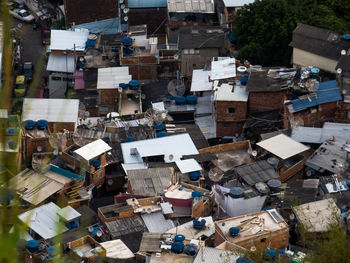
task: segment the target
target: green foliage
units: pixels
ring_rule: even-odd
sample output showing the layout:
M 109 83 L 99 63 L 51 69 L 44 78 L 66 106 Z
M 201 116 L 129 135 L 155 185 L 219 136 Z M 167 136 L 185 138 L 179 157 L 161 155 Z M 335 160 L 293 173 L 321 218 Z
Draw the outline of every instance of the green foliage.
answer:
M 312 25 L 332 30 L 341 33 L 350 32 L 350 21 L 346 21 L 343 17 L 338 17 L 332 7 L 320 3 L 315 0 L 258 0 L 251 4 L 245 6 L 237 12 L 237 17 L 235 21 L 235 33 L 237 37 L 240 50 L 238 57 L 241 59 L 248 59 L 254 64 L 260 64 L 266 66 L 286 66 L 290 64 L 292 49 L 289 45 L 292 39 L 292 33 L 298 22 Z M 332 0 L 323 0 L 324 3 Z

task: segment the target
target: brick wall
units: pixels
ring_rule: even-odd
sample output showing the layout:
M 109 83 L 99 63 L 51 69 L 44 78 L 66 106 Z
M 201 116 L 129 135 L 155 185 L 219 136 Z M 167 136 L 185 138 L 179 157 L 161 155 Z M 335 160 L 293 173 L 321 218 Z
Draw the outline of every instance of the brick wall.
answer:
M 217 101 L 215 102 L 216 112 L 216 120 L 219 121 L 224 121 L 228 122 L 237 121 L 245 121 L 247 112 L 247 104 L 246 102 L 228 101 Z M 229 114 L 228 110 L 229 108 L 233 108 L 234 109 L 234 113 Z
M 216 135 L 217 137 L 230 136 L 234 136 L 237 134 L 241 134 L 243 131 L 244 120 L 243 122 L 229 122 L 217 121 L 216 124 Z
M 286 93 L 285 91 L 281 91 L 277 92 L 253 92 L 249 93 L 248 108 L 248 112 L 251 113 L 263 112 L 268 111 L 280 109 L 282 110 L 283 108 L 284 97 Z
M 119 94 L 118 89 L 103 89 L 99 90 L 99 95 L 100 99 L 99 104 L 102 105 L 115 105 L 117 102 L 118 97 L 119 99 Z

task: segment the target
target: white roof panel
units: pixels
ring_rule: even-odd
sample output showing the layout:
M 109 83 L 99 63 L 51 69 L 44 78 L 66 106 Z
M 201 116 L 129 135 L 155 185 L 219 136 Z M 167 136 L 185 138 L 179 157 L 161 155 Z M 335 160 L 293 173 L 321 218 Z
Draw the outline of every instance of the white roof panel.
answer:
M 54 99 L 32 98 L 25 98 L 23 104 L 22 117 L 22 121 L 29 120 L 37 121 L 43 119 L 49 122 L 68 123 L 77 123 L 78 118 L 79 104 L 79 100 L 75 99 Z
M 134 257 L 135 256 L 132 252 L 125 244 L 122 240 L 118 239 L 117 240 L 113 240 L 100 243 L 101 246 L 106 249 L 106 257 L 110 258 L 119 259 L 130 259 Z
M 45 239 L 49 239 L 68 230 L 65 226 L 59 226 L 59 219 L 58 212 L 62 209 L 52 202 L 49 203 L 41 206 L 28 211 L 23 213 L 18 216 L 19 220 L 20 220 L 36 233 L 40 236 Z
M 198 171 L 202 170 L 202 168 L 195 159 L 185 159 L 187 160 L 182 160 L 176 161 L 176 164 L 179 169 L 181 172 L 182 173 L 187 173 L 191 172 Z
M 198 151 L 188 133 L 183 134 L 173 135 L 159 138 L 144 140 L 137 141 L 133 142 L 123 143 L 122 142 L 121 147 L 123 154 L 124 163 L 139 163 L 143 162 L 142 157 L 164 155 L 164 162 L 174 162 L 181 159 L 182 156 L 185 155 L 198 154 Z
M 231 85 L 225 83 L 218 87 L 217 86 L 214 97 L 215 101 L 236 101 L 247 102 L 248 100 L 248 94 L 249 94 L 246 90 L 245 86 L 236 86 L 234 87 Z
M 168 11 L 169 13 L 176 12 L 198 13 L 214 13 L 214 1 L 212 0 L 167 0 L 167 5 Z
M 74 31 L 64 30 L 51 30 L 51 41 L 50 48 L 51 50 L 72 51 L 74 50 L 74 44 L 75 46 L 75 50 L 78 51 L 84 51 L 85 49 L 85 45 L 88 38 L 89 33 L 88 30 L 78 30 Z
M 112 148 L 106 143 L 101 139 L 99 139 L 86 145 L 74 151 L 74 153 L 80 156 L 84 159 L 88 161 L 102 154 L 111 150 Z
M 209 77 L 211 76 L 211 71 L 207 71 L 200 69 L 198 70 L 193 70 L 191 86 L 191 92 L 202 91 L 211 91 L 212 89 L 212 82 L 209 81 Z
M 75 210 L 75 209 L 70 206 L 67 206 L 63 208 L 58 212 L 58 215 L 62 218 L 67 222 L 74 220 L 80 217 L 81 215 L 80 213 Z
M 232 78 L 236 77 L 236 67 L 235 58 L 226 58 L 228 59 L 224 59 L 211 62 L 211 80 L 216 80 Z
M 247 4 L 250 4 L 254 2 L 256 0 L 223 0 L 225 6 L 228 7 L 241 7 Z
M 50 54 L 47 65 L 47 71 L 61 72 L 68 73 L 73 73 L 74 71 L 74 57 L 73 55 L 55 54 Z
M 321 140 L 322 134 L 322 128 L 306 127 L 302 126 L 298 126 L 298 127 L 293 128 L 291 136 L 292 139 L 299 142 L 308 143 L 322 143 L 322 138 Z
M 257 143 L 257 145 L 261 147 L 279 157 L 283 159 L 286 159 L 309 149 L 310 148 L 302 144 L 283 134 L 279 134 L 279 135 L 273 137 Z
M 110 67 L 108 68 L 99 68 L 98 71 L 97 85 L 97 89 L 118 89 L 120 83 L 125 83 L 127 84 L 131 79 L 132 81 L 132 77 L 133 76 L 129 75 L 129 67 Z

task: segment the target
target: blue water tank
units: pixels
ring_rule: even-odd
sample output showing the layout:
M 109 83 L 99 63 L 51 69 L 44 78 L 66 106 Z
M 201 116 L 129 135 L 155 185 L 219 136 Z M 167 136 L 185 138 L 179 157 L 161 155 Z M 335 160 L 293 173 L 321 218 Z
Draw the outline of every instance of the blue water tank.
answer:
M 66 223 L 66 227 L 69 229 L 73 229 L 79 227 L 79 221 L 77 220 L 73 220 L 75 221 L 68 222 Z
M 240 228 L 236 227 L 231 227 L 229 230 L 230 235 L 233 237 L 239 236 L 238 235 L 240 231 Z
M 191 95 L 190 95 L 186 97 L 186 100 L 188 104 L 193 104 L 193 105 L 197 103 L 197 96 Z
M 47 128 L 48 124 L 48 121 L 46 120 L 38 120 L 37 123 L 36 123 L 39 130 L 43 130 Z
M 244 77 L 246 76 L 242 77 L 241 76 L 240 81 L 241 85 L 246 85 L 248 81 L 248 77 Z
M 120 83 L 119 86 L 121 88 L 124 90 L 128 88 L 128 84 L 124 83 Z
M 343 39 L 349 41 L 350 39 L 350 34 L 343 34 L 342 37 Z
M 186 103 L 186 98 L 183 96 L 178 96 L 180 97 L 175 97 L 175 103 L 178 105 L 182 105 Z
M 232 187 L 230 190 L 229 195 L 234 198 L 239 198 L 243 197 L 244 192 L 242 188 L 240 187 Z
M 167 100 L 175 100 L 175 97 L 173 96 L 167 96 Z
M 97 170 L 100 168 L 101 164 L 101 160 L 91 160 L 90 162 L 90 166 L 91 165 Z
M 25 124 L 25 129 L 28 130 L 33 130 L 35 126 L 35 122 L 32 120 L 27 120 L 23 123 Z
M 38 251 L 39 243 L 37 240 L 29 240 L 28 242 L 27 240 L 26 246 L 28 250 L 32 253 L 34 253 Z
M 189 243 L 185 245 L 184 248 L 184 252 L 188 255 L 192 256 L 196 255 L 197 249 L 198 251 L 198 247 L 197 245 L 192 243 Z
M 277 255 L 277 250 L 273 249 L 269 249 L 265 251 L 264 256 L 269 259 L 274 259 Z
M 196 219 L 193 219 L 193 227 L 198 230 L 202 230 L 205 227 L 206 221 L 205 219 L 201 219 L 201 221 L 198 220 L 198 218 L 194 218 Z
M 191 193 L 193 199 L 194 198 L 200 198 L 202 196 L 201 192 L 195 191 Z
M 59 252 L 59 250 L 57 246 L 50 246 L 46 248 L 47 253 L 52 257 L 57 256 Z
M 8 141 L 8 143 L 7 143 L 9 148 L 13 150 L 16 148 L 16 142 L 14 141 Z
M 93 48 L 94 46 L 95 48 L 96 42 L 95 40 L 90 40 L 88 39 L 85 44 L 86 46 L 86 48 L 91 47 Z
M 131 46 L 132 42 L 133 42 L 132 38 L 128 37 L 124 37 L 122 40 L 122 44 L 125 46 Z
M 9 128 L 7 130 L 8 135 L 9 134 L 17 134 L 17 129 Z
M 347 179 L 346 184 L 348 187 L 349 189 L 350 187 L 350 180 L 348 180 Z
M 248 259 L 249 258 L 243 257 L 239 257 L 236 261 L 236 263 L 254 263 Z
M 182 253 L 184 248 L 184 244 L 181 242 L 176 242 L 172 243 L 171 247 L 171 251 L 174 253 L 178 254 Z
M 267 184 L 270 188 L 273 191 L 277 191 L 281 185 L 281 181 L 276 179 L 272 179 L 268 181 Z
M 128 84 L 129 84 L 129 88 L 132 90 L 137 90 L 139 87 L 139 81 L 135 80 L 130 80 Z
M 180 234 L 178 235 L 176 235 L 174 239 L 176 243 L 177 242 L 183 242 L 185 240 L 185 236 Z
M 168 136 L 168 133 L 164 131 L 161 131 L 156 133 L 156 137 L 159 138 Z
M 125 142 L 131 142 L 135 141 L 134 137 L 130 136 L 127 136 L 125 140 Z
M 189 179 L 193 181 L 195 181 L 199 180 L 200 176 L 200 171 L 193 171 L 195 172 L 191 172 L 187 175 L 189 175 Z
M 311 68 L 310 72 L 314 75 L 318 75 L 320 71 L 320 69 L 316 67 L 312 67 L 314 68 Z
M 161 131 L 165 130 L 166 127 L 164 123 L 159 123 L 161 124 L 154 124 L 154 129 L 157 131 Z

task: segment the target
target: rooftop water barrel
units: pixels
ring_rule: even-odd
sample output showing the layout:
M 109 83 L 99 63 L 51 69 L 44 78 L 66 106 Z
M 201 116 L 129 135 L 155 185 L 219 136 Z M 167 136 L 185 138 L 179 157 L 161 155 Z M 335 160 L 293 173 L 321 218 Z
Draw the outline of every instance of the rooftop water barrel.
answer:
M 175 97 L 175 103 L 178 105 L 182 105 L 186 103 L 186 98 L 183 96 L 178 96 L 180 97 Z
M 244 192 L 242 188 L 240 187 L 232 187 L 230 190 L 229 195 L 234 198 L 239 198 L 243 197 Z
M 119 86 L 121 88 L 124 90 L 128 88 L 128 84 L 124 83 L 120 83 Z
M 230 235 L 233 237 L 239 236 L 238 235 L 240 231 L 240 228 L 238 227 L 231 227 L 229 230 Z
M 205 219 L 201 219 L 201 220 L 200 222 L 198 218 L 194 218 L 196 219 L 193 219 L 193 225 L 194 229 L 201 230 L 205 227 L 206 221 Z
M 273 249 L 269 249 L 265 251 L 264 256 L 268 259 L 274 259 L 277 255 L 277 250 Z
M 185 240 L 185 236 L 180 234 L 178 235 L 176 235 L 174 239 L 176 243 L 177 242 L 183 242 Z
M 125 140 L 125 142 L 131 142 L 135 141 L 134 137 L 130 136 L 127 136 Z
M 100 168 L 101 164 L 101 160 L 91 160 L 90 162 L 90 166 L 91 165 L 97 170 Z
M 11 140 L 12 141 L 8 141 L 7 143 L 9 148 L 10 149 L 14 150 L 16 147 L 16 142 Z
M 200 171 L 193 171 L 195 172 L 191 172 L 187 175 L 189 175 L 189 179 L 193 181 L 197 181 L 200 177 Z
M 35 126 L 35 122 L 32 120 L 26 120 L 24 123 L 26 131 L 27 130 L 33 130 Z
M 130 82 L 129 80 L 129 88 L 132 90 L 137 90 L 139 87 L 139 81 L 135 80 L 131 80 Z
M 156 133 L 156 137 L 159 138 L 168 136 L 168 133 L 164 131 L 161 131 Z
M 197 103 L 197 96 L 191 95 L 190 95 L 186 97 L 186 100 L 188 104 L 192 104 L 193 105 Z
M 8 134 L 17 134 L 17 129 L 12 128 L 8 128 L 7 131 Z
M 249 258 L 243 257 L 239 257 L 236 261 L 236 263 L 251 263 L 253 262 L 248 259 Z
M 276 169 L 277 169 L 279 161 L 278 158 L 274 157 L 269 157 L 267 160 L 267 161 L 270 165 Z
M 310 71 L 312 75 L 316 75 L 317 77 L 318 73 L 319 75 L 320 69 L 316 67 L 313 67 L 313 69 L 312 67 Z
M 167 100 L 175 100 L 175 97 L 173 96 L 167 96 Z
M 202 196 L 201 192 L 195 191 L 191 193 L 193 199 L 194 198 L 200 198 Z
M 122 44 L 125 46 L 131 46 L 133 41 L 132 38 L 128 37 L 124 37 L 122 40 Z
M 27 240 L 26 246 L 28 250 L 32 253 L 34 253 L 38 251 L 39 243 L 37 240 L 29 240 L 28 242 Z
M 43 130 L 47 128 L 48 124 L 47 120 L 38 120 L 37 123 L 36 123 L 39 130 Z
M 161 124 L 154 124 L 154 129 L 157 131 L 161 131 L 165 130 L 166 127 L 164 123 L 159 123 Z
M 186 254 L 191 256 L 195 256 L 198 249 L 198 246 L 197 245 L 192 243 L 189 243 L 185 245 L 184 248 L 184 253 L 186 253 Z
M 343 34 L 342 37 L 343 41 L 344 40 L 350 41 L 350 34 Z
M 270 187 L 271 191 L 278 191 L 280 186 L 281 186 L 281 181 L 276 179 L 272 179 L 268 181 L 267 184 Z
M 176 254 L 180 254 L 182 253 L 184 248 L 184 244 L 181 242 L 176 242 L 172 243 L 171 247 L 171 251 Z
M 246 76 L 242 77 L 241 76 L 240 81 L 241 85 L 245 86 L 246 85 L 248 81 L 248 77 L 244 77 Z
M 244 66 L 241 66 L 237 67 L 237 73 L 240 74 L 245 74 L 247 70 L 248 69 Z

